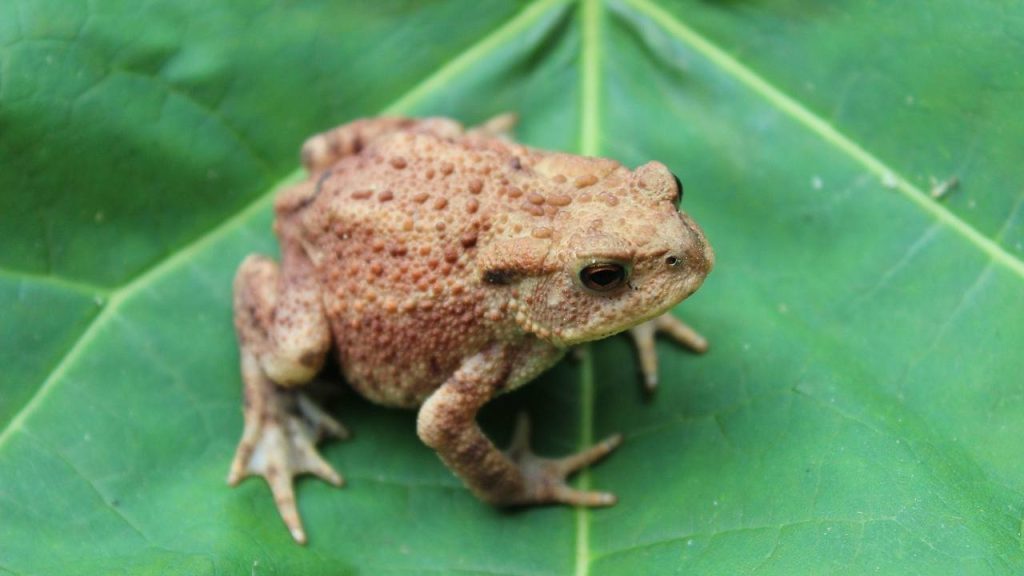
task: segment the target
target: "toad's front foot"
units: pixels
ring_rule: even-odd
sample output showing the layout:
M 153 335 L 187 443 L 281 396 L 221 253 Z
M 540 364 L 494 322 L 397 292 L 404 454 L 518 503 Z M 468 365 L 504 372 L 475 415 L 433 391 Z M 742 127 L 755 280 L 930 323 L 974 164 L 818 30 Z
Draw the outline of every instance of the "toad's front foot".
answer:
M 228 476 L 228 483 L 233 486 L 248 476 L 263 476 L 268 483 L 281 516 L 296 542 L 305 543 L 306 537 L 296 505 L 292 478 L 300 474 L 311 473 L 336 486 L 343 486 L 343 478 L 321 457 L 315 446 L 318 440 L 325 436 L 345 438 L 349 435 L 346 429 L 303 394 L 271 386 L 246 388 L 245 428 Z
M 568 476 L 603 458 L 620 445 L 622 441 L 621 434 L 615 434 L 588 448 L 570 456 L 552 459 L 540 457 L 534 454 L 529 447 L 530 426 L 528 416 L 524 413 L 519 416 L 511 445 L 505 453 L 508 458 L 517 464 L 522 475 L 524 487 L 521 494 L 496 504 L 511 505 L 558 503 L 589 507 L 608 506 L 615 504 L 617 499 L 613 493 L 581 490 L 573 488 L 567 484 L 566 480 Z
M 655 335 L 659 332 L 663 332 L 670 336 L 673 340 L 699 354 L 706 352 L 708 348 L 708 343 L 706 339 L 692 328 L 675 317 L 669 312 L 636 326 L 629 331 L 638 352 L 644 387 L 647 392 L 653 392 L 658 385 L 657 356 L 655 348 Z

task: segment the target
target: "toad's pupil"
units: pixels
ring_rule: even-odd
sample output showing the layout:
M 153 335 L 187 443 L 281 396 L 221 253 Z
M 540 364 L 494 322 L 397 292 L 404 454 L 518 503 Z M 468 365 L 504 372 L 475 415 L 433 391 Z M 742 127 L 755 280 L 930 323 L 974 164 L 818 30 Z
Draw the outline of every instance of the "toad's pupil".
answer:
M 591 280 L 595 283 L 601 286 L 607 286 L 613 284 L 619 279 L 620 275 L 618 271 L 610 269 L 603 269 L 591 273 Z
M 625 271 L 622 266 L 613 264 L 601 264 L 588 267 L 581 271 L 580 277 L 584 285 L 592 290 L 601 291 L 610 291 L 620 286 L 625 278 Z

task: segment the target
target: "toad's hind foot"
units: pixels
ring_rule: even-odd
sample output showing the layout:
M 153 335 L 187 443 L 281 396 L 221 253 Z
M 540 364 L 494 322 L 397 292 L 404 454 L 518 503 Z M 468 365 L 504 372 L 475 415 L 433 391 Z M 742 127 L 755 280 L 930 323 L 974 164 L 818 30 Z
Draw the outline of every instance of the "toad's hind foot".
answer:
M 530 427 L 528 416 L 524 413 L 519 416 L 511 445 L 506 452 L 507 456 L 518 465 L 526 486 L 523 499 L 509 504 L 558 503 L 589 507 L 611 506 L 618 500 L 615 495 L 607 492 L 580 490 L 569 486 L 566 481 L 567 477 L 576 472 L 605 457 L 622 443 L 621 434 L 615 434 L 588 448 L 566 457 L 549 459 L 534 455 L 529 446 Z
M 311 473 L 336 486 L 343 486 L 344 480 L 320 455 L 315 446 L 318 440 L 326 436 L 348 438 L 347 430 L 304 395 L 298 392 L 266 386 L 256 394 L 247 394 L 245 413 L 245 428 L 228 476 L 228 484 L 235 485 L 248 476 L 263 476 L 271 488 L 278 510 L 296 542 L 305 543 L 306 537 L 296 505 L 293 483 L 294 476 Z

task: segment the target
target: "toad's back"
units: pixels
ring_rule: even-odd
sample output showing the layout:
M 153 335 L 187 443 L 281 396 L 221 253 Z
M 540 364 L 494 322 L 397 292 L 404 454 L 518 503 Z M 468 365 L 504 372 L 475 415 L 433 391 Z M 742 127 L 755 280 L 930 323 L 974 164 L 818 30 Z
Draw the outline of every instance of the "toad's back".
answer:
M 278 234 L 300 242 L 318 270 L 326 308 L 345 376 L 356 389 L 377 403 L 413 407 L 452 374 L 462 360 L 495 339 L 511 338 L 515 326 L 493 322 L 505 314 L 501 304 L 488 297 L 488 287 L 476 260 L 481 249 L 496 239 L 523 233 L 524 222 L 542 231 L 568 198 L 545 196 L 528 166 L 538 161 L 545 153 L 484 133 L 463 133 L 461 127 L 448 121 L 421 123 L 372 140 L 356 154 L 347 156 L 278 200 Z

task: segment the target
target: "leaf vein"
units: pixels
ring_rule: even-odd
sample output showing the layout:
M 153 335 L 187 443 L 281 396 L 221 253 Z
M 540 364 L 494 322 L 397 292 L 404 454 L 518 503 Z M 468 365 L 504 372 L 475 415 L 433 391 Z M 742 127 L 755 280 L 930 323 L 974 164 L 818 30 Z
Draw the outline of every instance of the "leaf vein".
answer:
M 6 279 L 17 282 L 28 283 L 44 284 L 69 290 L 91 296 L 107 297 L 112 291 L 108 288 L 93 284 L 50 274 L 40 274 L 18 270 L 4 268 L 0 268 L 0 279 Z
M 969 287 L 962 293 L 956 305 L 936 331 L 928 345 L 910 362 L 906 366 L 899 379 L 901 383 L 906 381 L 909 374 L 921 364 L 939 345 L 955 321 L 968 306 L 974 302 L 980 290 L 989 279 L 994 271 L 990 261 L 985 265 Z
M 36 444 L 44 448 L 52 454 L 88 486 L 100 502 L 134 532 L 149 544 L 155 546 L 152 540 L 132 521 L 120 510 L 109 502 L 106 496 L 99 489 L 91 479 L 89 478 L 70 461 L 60 450 L 55 447 L 50 445 L 38 436 L 32 433 L 26 432 L 26 435 L 30 437 Z
M 938 222 L 934 222 L 907 248 L 899 259 L 882 273 L 877 282 L 870 288 L 859 295 L 853 304 L 859 304 L 871 301 L 878 292 L 887 286 L 894 277 L 911 263 L 916 256 L 934 240 L 941 227 Z

